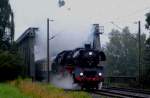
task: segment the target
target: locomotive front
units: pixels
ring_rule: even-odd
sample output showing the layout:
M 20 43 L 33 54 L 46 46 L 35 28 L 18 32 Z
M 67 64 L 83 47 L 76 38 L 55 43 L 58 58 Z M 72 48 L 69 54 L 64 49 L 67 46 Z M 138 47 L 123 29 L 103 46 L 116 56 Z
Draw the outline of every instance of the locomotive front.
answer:
M 103 73 L 103 66 L 100 66 L 100 61 L 105 59 L 104 55 L 105 56 L 103 52 L 101 52 L 91 49 L 82 49 L 78 51 L 75 52 L 73 56 L 74 60 L 76 66 L 74 70 L 73 75 L 74 82 L 80 85 L 82 89 L 83 88 L 92 88 L 101 89 L 102 85 L 103 80 L 104 82 Z

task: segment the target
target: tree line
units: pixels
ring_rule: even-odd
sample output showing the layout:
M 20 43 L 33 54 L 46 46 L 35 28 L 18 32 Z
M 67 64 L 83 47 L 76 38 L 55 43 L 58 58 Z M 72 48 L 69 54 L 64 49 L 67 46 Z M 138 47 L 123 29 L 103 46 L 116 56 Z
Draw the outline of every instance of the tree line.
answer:
M 150 83 L 150 35 L 146 40 L 146 34 L 142 33 L 140 37 L 141 39 L 141 51 L 139 52 L 139 46 L 138 48 L 139 42 L 139 37 L 138 33 L 131 33 L 128 27 L 126 27 L 121 31 L 113 29 L 110 33 L 109 36 L 109 40 L 110 40 L 106 45 L 106 47 L 104 47 L 104 50 L 106 54 L 107 58 L 106 71 L 106 75 L 111 76 L 126 76 L 135 77 L 139 77 L 139 53 L 142 53 L 141 54 L 141 65 L 140 70 L 141 70 L 140 74 L 142 78 L 141 79 L 140 83 L 146 86 L 148 85 L 150 86 L 149 81 Z M 145 28 L 149 30 L 150 30 L 150 13 L 147 13 L 146 16 L 146 23 Z

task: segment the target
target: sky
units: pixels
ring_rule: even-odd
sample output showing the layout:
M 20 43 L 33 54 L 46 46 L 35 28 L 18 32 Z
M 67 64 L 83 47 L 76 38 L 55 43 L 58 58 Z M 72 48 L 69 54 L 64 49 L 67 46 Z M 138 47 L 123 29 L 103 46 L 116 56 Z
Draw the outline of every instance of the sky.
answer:
M 143 32 L 147 34 L 149 32 L 144 29 L 145 21 L 145 14 L 150 11 L 150 0 L 64 0 L 66 5 L 60 8 L 58 5 L 58 0 L 10 0 L 11 5 L 15 15 L 15 39 L 16 39 L 29 27 L 36 27 L 40 28 L 38 34 L 38 38 L 36 41 L 37 43 L 36 48 L 38 48 L 42 47 L 41 50 L 36 50 L 37 53 L 41 53 L 40 56 L 43 57 L 46 55 L 41 51 L 46 50 L 46 22 L 47 18 L 48 18 L 55 21 L 51 22 L 50 23 L 50 36 L 57 35 L 55 39 L 51 41 L 51 47 L 55 47 L 50 50 L 53 51 L 59 51 L 65 49 L 69 49 L 74 48 L 80 46 L 84 43 L 88 42 L 92 39 L 90 39 L 91 34 L 92 24 L 97 23 L 104 27 L 104 34 L 101 35 L 101 43 L 104 44 L 108 41 L 108 37 L 109 33 L 113 28 L 118 29 L 117 26 L 116 26 L 111 23 L 112 21 L 117 25 L 122 28 L 128 25 L 132 33 L 137 33 L 138 27 L 138 26 L 135 22 L 140 20 L 142 25 L 141 27 Z

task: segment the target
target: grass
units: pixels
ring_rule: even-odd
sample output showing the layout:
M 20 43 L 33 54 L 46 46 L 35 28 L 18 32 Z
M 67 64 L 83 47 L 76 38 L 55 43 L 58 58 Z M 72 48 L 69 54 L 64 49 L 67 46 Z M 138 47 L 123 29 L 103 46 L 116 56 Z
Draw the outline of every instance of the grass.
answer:
M 8 84 L 0 84 L 0 98 L 29 98 L 29 97 L 20 92 L 18 88 L 15 87 Z
M 57 88 L 54 86 L 49 84 L 39 83 L 34 82 L 33 84 L 30 80 L 25 80 L 17 79 L 19 80 L 12 81 L 8 83 L 4 83 L 0 84 L 0 98 L 91 98 L 91 97 L 88 93 L 84 92 L 67 92 L 62 89 L 58 88 Z

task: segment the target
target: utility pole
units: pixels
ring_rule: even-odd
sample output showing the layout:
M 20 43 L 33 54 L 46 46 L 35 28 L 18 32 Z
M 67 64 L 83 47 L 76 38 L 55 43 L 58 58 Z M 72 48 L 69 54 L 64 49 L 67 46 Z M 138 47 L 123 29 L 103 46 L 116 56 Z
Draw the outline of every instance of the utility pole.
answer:
M 49 77 L 50 79 L 49 66 L 49 56 L 50 58 L 49 53 L 49 17 L 47 20 L 47 80 L 48 84 L 50 81 Z
M 138 44 L 139 48 L 139 59 L 138 57 L 139 64 L 138 62 L 139 66 L 139 85 L 142 78 L 141 75 L 142 77 L 141 71 L 142 73 L 141 66 L 141 23 L 142 22 L 138 21 L 138 35 L 139 39 L 138 37 L 139 41 L 138 39 L 139 43 L 138 41 L 139 45 Z

